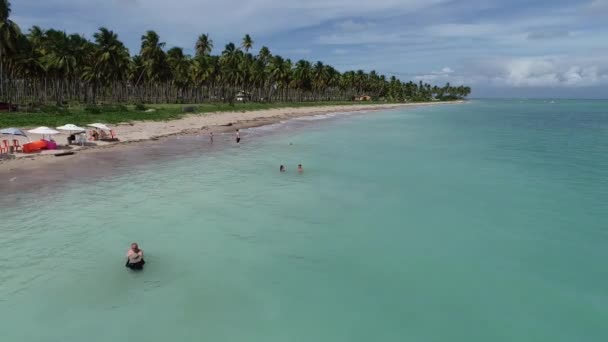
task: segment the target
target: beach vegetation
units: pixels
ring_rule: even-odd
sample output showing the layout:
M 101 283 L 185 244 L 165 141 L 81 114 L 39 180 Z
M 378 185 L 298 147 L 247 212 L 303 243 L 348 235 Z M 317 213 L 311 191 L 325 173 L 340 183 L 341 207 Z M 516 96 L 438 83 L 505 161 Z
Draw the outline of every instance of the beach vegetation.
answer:
M 142 112 L 147 104 L 232 104 L 240 93 L 238 101 L 262 104 L 324 102 L 347 102 L 366 97 L 375 101 L 398 102 L 439 101 L 460 99 L 469 95 L 471 88 L 461 85 L 433 86 L 427 83 L 404 82 L 393 76 L 388 77 L 373 70 L 340 71 L 320 61 L 293 60 L 271 52 L 265 45 L 254 53 L 255 41 L 248 33 L 239 44 L 229 42 L 216 54 L 212 54 L 216 46 L 209 34 L 200 34 L 193 45 L 194 56 L 187 55 L 181 47 L 168 47 L 156 31 L 149 30 L 142 35 L 139 51 L 134 54 L 121 42 L 117 33 L 106 27 L 100 27 L 89 39 L 81 34 L 34 26 L 24 32 L 10 19 L 11 9 L 8 0 L 0 0 L 0 101 L 17 105 L 21 111 L 35 112 L 44 106 L 55 105 L 58 112 L 75 111 L 92 114 L 109 109 L 106 104 L 137 105 L 131 109 Z M 156 116 L 164 112 L 158 109 Z

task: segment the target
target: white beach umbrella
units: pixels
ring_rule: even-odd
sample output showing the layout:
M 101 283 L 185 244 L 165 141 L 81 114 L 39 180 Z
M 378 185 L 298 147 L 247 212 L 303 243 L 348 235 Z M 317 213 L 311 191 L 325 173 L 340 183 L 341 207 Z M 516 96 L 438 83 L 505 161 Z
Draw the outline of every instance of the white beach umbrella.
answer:
M 52 136 L 51 135 L 59 134 L 60 132 L 45 126 L 43 126 L 30 130 L 26 131 L 29 133 L 38 134 L 42 135 L 42 139 L 44 139 L 46 135 Z
M 93 123 L 86 126 L 92 127 L 103 130 L 108 130 L 109 132 L 110 128 L 107 125 L 100 123 Z
M 59 134 L 59 132 L 55 130 L 48 127 L 43 126 L 30 130 L 26 131 L 29 133 L 45 135 L 52 135 Z
M 84 128 L 80 127 L 73 124 L 67 124 L 56 128 L 60 130 L 70 131 L 68 132 L 72 133 L 84 132 L 87 130 Z M 84 146 L 84 139 L 86 138 L 82 138 L 80 141 L 82 146 Z
M 73 132 L 78 132 L 85 131 L 86 129 L 75 125 L 73 124 L 67 124 L 59 127 L 55 127 L 59 130 L 61 130 Z

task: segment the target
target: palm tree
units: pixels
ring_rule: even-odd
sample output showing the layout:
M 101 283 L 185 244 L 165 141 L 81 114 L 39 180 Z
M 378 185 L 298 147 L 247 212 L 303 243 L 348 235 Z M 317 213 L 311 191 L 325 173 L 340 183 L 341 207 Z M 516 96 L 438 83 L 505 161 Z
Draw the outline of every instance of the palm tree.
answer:
M 166 56 L 164 50 L 165 42 L 160 42 L 160 38 L 156 32 L 151 30 L 146 32 L 146 34 L 141 37 L 141 48 L 140 53 L 145 69 L 145 74 L 147 77 L 147 81 L 153 82 L 164 81 L 170 77 L 170 72 L 169 67 L 166 62 Z
M 295 69 L 293 74 L 294 78 L 294 83 L 295 87 L 304 92 L 310 91 L 312 88 L 312 75 L 311 62 L 304 60 L 299 60 L 296 64 Z M 303 100 L 302 94 L 299 100 Z
M 128 50 L 113 31 L 109 30 L 105 27 L 101 27 L 98 32 L 93 35 L 96 45 L 92 58 L 92 62 L 87 71 L 90 78 L 95 78 L 105 84 L 115 81 L 125 81 L 128 75 L 127 73 L 130 62 L 130 58 Z
M 272 56 L 268 47 L 264 46 L 260 49 L 260 50 L 257 57 L 264 65 L 268 65 Z
M 9 61 L 17 52 L 17 43 L 21 35 L 20 27 L 9 18 L 11 11 L 11 6 L 8 0 L 0 0 L 0 96 L 4 97 L 4 79 L 4 64 Z
M 17 47 L 16 45 L 18 40 L 21 33 L 19 26 L 11 20 L 9 18 L 11 11 L 11 7 L 10 3 L 6 0 L 0 0 L 0 58 L 5 55 L 9 55 L 16 52 Z
M 182 48 L 174 47 L 167 51 L 167 62 L 171 69 L 172 74 L 172 78 L 176 85 L 180 88 L 186 88 L 189 78 L 190 62 L 189 56 L 184 55 Z
M 210 54 L 213 48 L 213 40 L 211 40 L 208 34 L 201 34 L 198 38 L 196 42 L 195 47 L 196 56 L 206 56 Z
M 254 43 L 250 35 L 248 34 L 246 34 L 243 39 L 241 47 L 247 52 L 252 48 Z
M 230 43 L 226 45 L 221 57 L 220 56 L 220 61 L 222 73 L 222 77 L 227 85 L 232 86 L 237 86 L 239 77 L 239 72 L 238 67 L 242 53 L 235 45 L 234 43 Z

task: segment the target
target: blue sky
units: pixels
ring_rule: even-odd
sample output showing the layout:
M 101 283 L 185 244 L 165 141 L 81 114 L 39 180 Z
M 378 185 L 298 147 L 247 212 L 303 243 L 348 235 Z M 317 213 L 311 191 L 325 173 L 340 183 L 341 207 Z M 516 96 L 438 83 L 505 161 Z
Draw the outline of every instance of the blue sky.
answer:
M 355 69 L 374 70 L 406 80 L 420 80 L 441 85 L 448 81 L 454 84 L 464 83 L 472 86 L 474 97 L 577 97 L 608 98 L 608 0 L 538 0 L 513 0 L 509 1 L 485 0 L 452 1 L 448 0 L 266 0 L 237 1 L 232 0 L 12 0 L 12 18 L 25 31 L 33 25 L 81 33 L 89 38 L 101 25 L 116 31 L 133 53 L 138 53 L 140 36 L 148 29 L 156 30 L 169 47 L 181 46 L 191 53 L 195 39 L 201 33 L 210 33 L 218 52 L 229 40 L 238 43 L 246 32 L 253 36 L 256 49 L 266 44 L 273 53 L 294 59 L 322 60 L 341 70 Z

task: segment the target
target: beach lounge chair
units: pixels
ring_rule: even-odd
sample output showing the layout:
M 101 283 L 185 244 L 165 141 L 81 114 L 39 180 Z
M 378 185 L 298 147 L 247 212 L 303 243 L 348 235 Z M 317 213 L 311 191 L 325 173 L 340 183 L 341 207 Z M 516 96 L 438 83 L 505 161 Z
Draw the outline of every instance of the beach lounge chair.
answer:
M 21 147 L 20 143 L 18 139 L 13 139 L 13 147 L 15 152 L 19 152 L 22 151 L 22 145 Z
M 43 140 L 38 140 L 40 141 L 36 141 L 28 143 L 23 145 L 23 153 L 31 153 L 38 152 L 41 150 L 46 148 L 47 144 L 47 142 Z
M 22 148 L 23 153 L 32 153 L 38 151 L 38 150 L 34 145 L 33 143 L 27 143 L 23 145 L 23 150 Z

